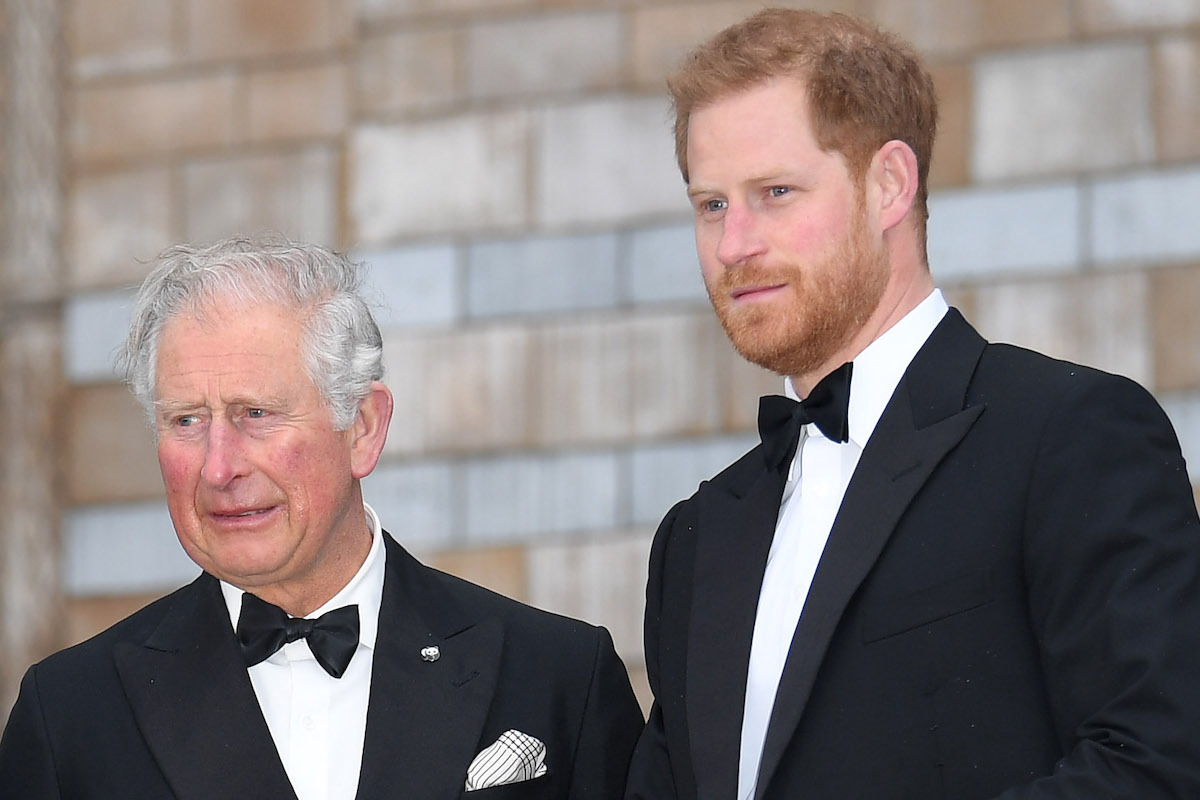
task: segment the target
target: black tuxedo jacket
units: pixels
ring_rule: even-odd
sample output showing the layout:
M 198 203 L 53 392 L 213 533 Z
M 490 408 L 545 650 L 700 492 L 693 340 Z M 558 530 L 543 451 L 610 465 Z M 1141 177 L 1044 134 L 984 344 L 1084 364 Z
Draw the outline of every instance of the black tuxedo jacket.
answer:
M 478 752 L 513 727 L 546 743 L 548 774 L 533 781 L 469 793 L 474 798 L 619 798 L 642 717 L 624 669 L 605 630 L 531 608 L 420 564 L 386 534 L 386 572 L 374 660 L 358 798 L 456 798 L 463 794 L 467 767 Z M 248 798 L 271 800 L 295 797 L 258 705 L 216 579 L 205 573 L 191 584 L 154 603 L 91 640 L 46 659 L 28 670 L 0 745 L 0 798 L 7 800 L 94 798 L 130 800 Z M 419 651 L 430 644 L 440 646 L 440 660 L 424 662 Z
M 832 529 L 792 642 L 767 732 L 756 797 L 816 800 L 980 800 L 1200 798 L 1200 523 L 1177 439 L 1156 401 L 1131 381 L 1008 346 L 988 344 L 952 309 L 909 366 L 864 450 Z M 735 796 L 744 694 L 753 624 L 768 549 L 774 532 L 785 475 L 767 467 L 760 446 L 708 482 L 664 518 L 652 548 L 646 610 L 646 655 L 655 704 L 633 759 L 628 790 L 630 798 L 729 800 Z

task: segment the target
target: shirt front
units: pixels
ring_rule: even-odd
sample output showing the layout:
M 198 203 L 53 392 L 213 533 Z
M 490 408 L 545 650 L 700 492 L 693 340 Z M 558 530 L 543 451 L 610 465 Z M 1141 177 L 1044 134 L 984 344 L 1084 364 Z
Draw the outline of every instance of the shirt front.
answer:
M 328 611 L 357 603 L 360 622 L 359 644 L 344 675 L 339 679 L 331 677 L 317 662 L 304 638 L 288 644 L 264 661 L 247 670 L 279 756 L 299 800 L 353 800 L 357 793 L 362 757 L 373 662 L 385 569 L 381 524 L 372 508 L 364 503 L 368 522 L 372 529 L 372 545 L 364 563 L 347 585 L 308 618 L 316 618 Z M 242 590 L 222 581 L 221 588 L 235 632 L 240 617 Z
M 755 792 L 762 752 L 778 686 L 796 628 L 821 556 L 847 488 L 862 452 L 910 362 L 949 309 L 940 291 L 936 290 L 854 358 L 848 412 L 849 441 L 840 444 L 825 437 L 813 423 L 803 426 L 783 494 L 776 530 L 769 552 L 757 608 L 751 648 L 740 745 L 737 798 L 751 800 Z M 790 379 L 785 380 L 785 394 L 793 400 L 799 400 Z

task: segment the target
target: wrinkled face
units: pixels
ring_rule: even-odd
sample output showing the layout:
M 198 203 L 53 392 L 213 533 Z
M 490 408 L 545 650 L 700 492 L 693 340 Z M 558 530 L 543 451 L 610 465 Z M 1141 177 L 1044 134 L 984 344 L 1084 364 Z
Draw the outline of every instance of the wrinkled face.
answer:
M 334 431 L 327 406 L 304 369 L 300 345 L 302 330 L 296 312 L 271 304 L 169 320 L 160 337 L 156 377 L 158 455 L 172 521 L 185 551 L 204 570 L 241 588 L 300 593 L 331 583 L 335 592 L 356 567 L 345 560 L 364 554 L 355 541 L 366 536 L 361 498 L 351 465 L 351 431 Z
M 733 94 L 695 111 L 691 117 L 687 151 L 690 170 L 689 195 L 694 206 L 697 249 L 705 283 L 715 311 L 736 349 L 748 360 L 786 376 L 807 375 L 828 363 L 862 328 L 882 298 L 890 273 L 880 237 L 873 236 L 862 192 L 840 154 L 820 150 L 813 135 L 802 85 L 797 81 L 777 80 Z

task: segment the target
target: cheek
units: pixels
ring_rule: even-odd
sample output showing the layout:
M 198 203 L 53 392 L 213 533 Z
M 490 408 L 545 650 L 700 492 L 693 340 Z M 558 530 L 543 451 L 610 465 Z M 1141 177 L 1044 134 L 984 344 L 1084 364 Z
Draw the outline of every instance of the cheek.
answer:
M 193 458 L 187 453 L 175 448 L 160 446 L 158 452 L 158 458 L 160 470 L 164 485 L 168 493 L 175 493 L 187 489 L 190 484 L 194 482 L 194 477 L 198 472 L 198 468 Z
M 309 505 L 322 505 L 328 502 L 328 498 L 337 496 L 349 474 L 348 453 L 343 449 L 329 443 L 297 442 L 274 452 L 268 477 L 297 500 L 304 497 Z

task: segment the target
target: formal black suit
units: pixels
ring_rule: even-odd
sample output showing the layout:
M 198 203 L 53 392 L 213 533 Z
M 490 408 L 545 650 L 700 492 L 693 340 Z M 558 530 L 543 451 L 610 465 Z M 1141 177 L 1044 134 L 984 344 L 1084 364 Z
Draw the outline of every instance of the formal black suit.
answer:
M 756 797 L 849 800 L 1200 798 L 1200 522 L 1175 434 L 1156 402 L 1132 381 L 1009 346 L 988 344 L 952 309 L 909 365 L 861 456 L 832 529 L 792 642 L 765 741 Z M 653 541 L 647 594 L 646 657 L 655 703 L 632 763 L 629 798 L 734 798 L 743 704 L 756 606 L 786 475 L 766 465 L 760 445 L 670 511 Z
M 476 798 L 618 798 L 642 716 L 607 631 L 528 607 L 420 564 L 385 533 L 386 563 L 358 797 L 455 798 L 463 793 L 467 767 L 478 752 L 511 727 L 544 741 L 548 774 L 531 782 L 470 792 Z M 28 671 L 0 746 L 0 799 L 99 798 L 127 800 L 248 798 L 295 798 L 240 655 L 217 580 L 207 575 L 154 603 L 92 639 L 48 658 Z M 440 647 L 441 658 L 431 663 L 420 658 L 422 647 Z

